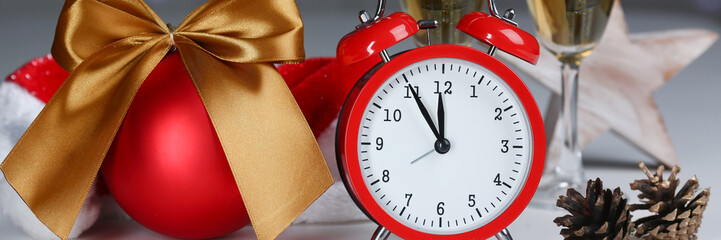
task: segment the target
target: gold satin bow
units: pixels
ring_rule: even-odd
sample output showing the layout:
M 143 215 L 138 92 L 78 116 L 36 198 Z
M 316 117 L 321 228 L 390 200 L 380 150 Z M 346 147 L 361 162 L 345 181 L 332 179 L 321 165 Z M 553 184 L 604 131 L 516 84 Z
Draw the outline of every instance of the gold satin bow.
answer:
M 67 0 L 59 18 L 52 53 L 57 62 L 71 74 L 28 129 L 1 166 L 6 178 L 40 220 L 61 238 L 66 239 L 109 148 L 135 94 L 152 69 L 172 48 L 176 47 L 212 121 L 259 239 L 273 239 L 330 186 L 333 181 L 315 139 L 293 97 L 273 63 L 289 63 L 302 61 L 304 57 L 302 37 L 303 26 L 294 0 L 211 0 L 188 15 L 174 32 L 141 0 Z

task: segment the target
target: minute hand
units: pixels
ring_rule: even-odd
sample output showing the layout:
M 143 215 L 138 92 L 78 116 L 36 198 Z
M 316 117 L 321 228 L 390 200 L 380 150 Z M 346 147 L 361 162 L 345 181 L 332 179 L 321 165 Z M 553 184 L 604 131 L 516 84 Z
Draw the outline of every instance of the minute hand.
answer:
M 436 128 L 426 108 L 421 101 L 417 93 L 414 88 L 411 84 L 407 84 L 412 93 L 415 101 L 417 104 L 425 120 L 431 129 L 433 133 L 437 139 L 439 141 L 443 139 Z

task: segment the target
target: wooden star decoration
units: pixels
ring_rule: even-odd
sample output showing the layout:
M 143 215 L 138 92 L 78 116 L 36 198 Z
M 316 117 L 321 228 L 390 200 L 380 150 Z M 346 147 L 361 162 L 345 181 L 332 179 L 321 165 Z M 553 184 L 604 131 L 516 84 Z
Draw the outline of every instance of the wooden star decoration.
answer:
M 616 0 L 605 32 L 597 47 L 591 55 L 582 61 L 579 82 L 578 122 L 579 146 L 583 148 L 606 131 L 612 130 L 642 151 L 666 166 L 673 166 L 678 164 L 677 156 L 659 110 L 652 95 L 673 76 L 704 52 L 716 41 L 718 35 L 710 31 L 699 29 L 682 29 L 629 35 L 628 28 L 620 2 Z M 535 79 L 554 92 L 550 104 L 545 121 L 549 147 L 548 160 L 558 159 L 561 144 L 560 121 L 558 114 L 560 106 L 561 78 L 560 64 L 553 54 L 543 48 L 538 64 L 534 66 L 505 53 L 501 55 L 505 60 Z

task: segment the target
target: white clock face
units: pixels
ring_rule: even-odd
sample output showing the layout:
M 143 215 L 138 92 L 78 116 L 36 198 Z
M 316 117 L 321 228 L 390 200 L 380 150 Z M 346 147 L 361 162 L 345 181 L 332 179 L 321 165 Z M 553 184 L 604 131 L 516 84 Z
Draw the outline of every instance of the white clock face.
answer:
M 391 216 L 404 225 L 422 232 L 444 235 L 463 233 L 479 228 L 499 216 L 519 194 L 527 178 L 531 164 L 532 140 L 528 117 L 520 101 L 507 84 L 490 71 L 475 63 L 459 59 L 447 58 L 435 58 L 414 63 L 391 76 L 377 91 L 365 109 L 358 134 L 358 158 L 366 186 L 377 203 Z M 425 118 L 420 105 L 426 108 L 431 125 Z M 443 108 L 439 109 L 439 93 L 442 97 Z M 445 139 L 451 144 L 440 144 Z M 440 120 L 439 111 L 444 113 Z M 415 99 L 414 90 L 419 98 Z

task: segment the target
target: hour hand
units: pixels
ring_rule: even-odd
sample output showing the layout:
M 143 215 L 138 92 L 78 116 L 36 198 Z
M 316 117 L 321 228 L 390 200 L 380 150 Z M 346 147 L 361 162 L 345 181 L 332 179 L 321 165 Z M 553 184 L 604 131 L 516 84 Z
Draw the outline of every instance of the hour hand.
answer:
M 443 104 L 443 93 L 438 93 L 438 106 L 437 113 L 439 125 L 439 137 L 434 146 L 435 150 L 439 153 L 443 154 L 447 153 L 450 149 L 451 145 L 449 140 L 445 138 L 445 133 L 444 129 L 445 123 L 445 112 Z
M 439 93 L 438 96 L 438 107 L 437 111 L 439 126 L 438 124 L 440 139 L 445 139 L 444 129 L 445 123 L 444 125 L 445 118 L 445 114 L 442 97 L 443 93 Z

